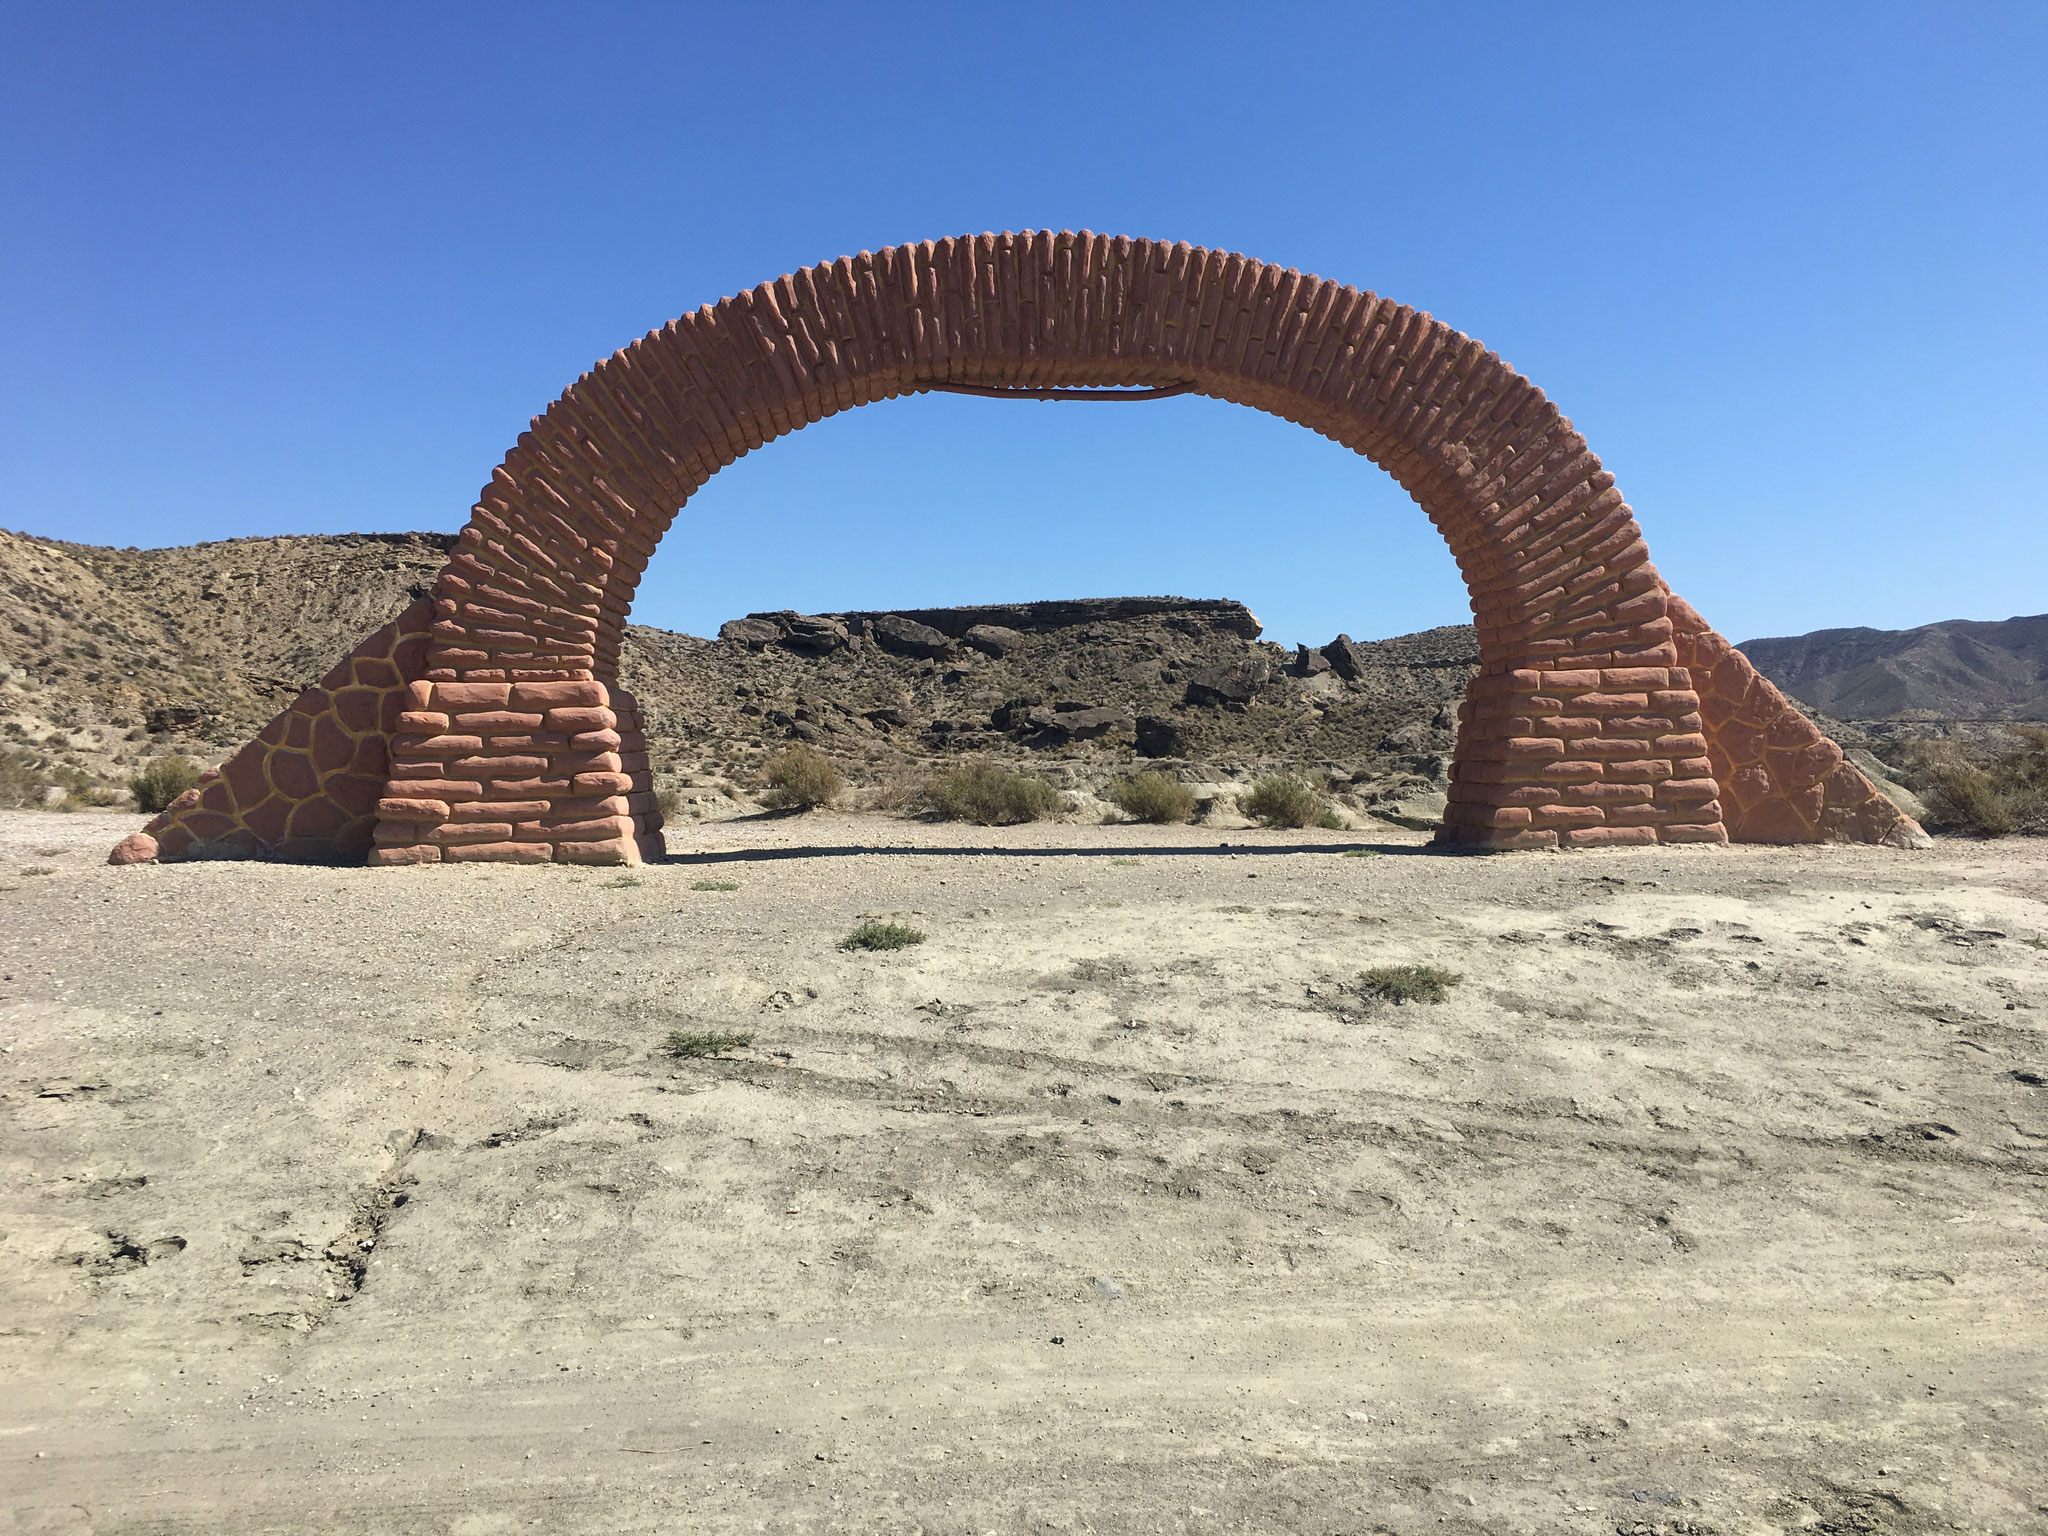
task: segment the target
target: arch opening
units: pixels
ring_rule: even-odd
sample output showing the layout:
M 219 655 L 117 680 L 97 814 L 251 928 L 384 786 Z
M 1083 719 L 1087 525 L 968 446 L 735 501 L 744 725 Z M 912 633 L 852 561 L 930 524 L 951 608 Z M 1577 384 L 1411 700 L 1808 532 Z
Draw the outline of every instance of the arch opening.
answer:
M 1503 849 L 1830 839 L 1910 844 L 1924 838 L 1795 707 L 1668 587 L 1653 566 L 1632 510 L 1584 440 L 1541 392 L 1471 337 L 1381 296 L 1225 252 L 1122 237 L 1042 231 L 951 239 L 840 258 L 695 311 L 636 341 L 577 380 L 520 438 L 485 488 L 432 594 L 376 634 L 148 830 L 134 856 L 363 859 L 377 865 L 487 861 L 631 864 L 660 852 L 660 831 L 638 706 L 616 681 L 626 617 L 647 562 L 682 507 L 716 472 L 765 443 L 852 407 L 920 391 L 1196 393 L 1281 416 L 1350 448 L 1393 475 L 1443 535 L 1470 593 L 1482 662 L 1460 716 L 1442 843 Z

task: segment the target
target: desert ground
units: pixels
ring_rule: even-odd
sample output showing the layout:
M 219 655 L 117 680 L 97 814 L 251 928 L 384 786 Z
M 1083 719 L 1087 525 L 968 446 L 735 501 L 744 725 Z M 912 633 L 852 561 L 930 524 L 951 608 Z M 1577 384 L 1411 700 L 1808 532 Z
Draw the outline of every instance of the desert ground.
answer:
M 468 867 L 383 871 L 219 864 L 109 869 L 100 861 L 133 817 L 0 815 L 0 1532 L 2020 1532 L 2048 1530 L 2048 841 L 1454 856 L 1424 850 L 1422 834 L 1045 825 L 989 830 L 829 812 L 674 829 L 669 862 L 635 871 Z M 1463 980 L 1437 1005 L 1368 999 L 1358 973 L 1400 961 L 1448 966 Z M 914 924 L 928 941 L 886 954 L 837 947 L 866 915 Z M 664 1055 L 673 1030 L 751 1035 L 718 1057 Z

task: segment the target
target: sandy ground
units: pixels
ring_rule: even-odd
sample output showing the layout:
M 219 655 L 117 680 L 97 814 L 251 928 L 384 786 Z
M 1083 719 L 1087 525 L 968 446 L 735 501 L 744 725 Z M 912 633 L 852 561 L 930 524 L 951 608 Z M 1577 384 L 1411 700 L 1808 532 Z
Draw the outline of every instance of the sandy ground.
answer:
M 0 1531 L 1893 1532 L 2048 1530 L 2048 1037 L 2048 843 L 1453 857 L 1355 835 L 1047 826 L 991 831 L 834 814 L 688 828 L 659 868 L 356 871 L 229 865 L 104 868 L 114 817 L 0 816 Z M 1465 978 L 1442 1005 L 1369 1003 L 1349 985 L 1368 965 L 1445 964 Z M 863 914 L 913 922 L 929 941 L 885 955 L 835 947 Z M 675 1061 L 658 1047 L 672 1029 L 752 1034 L 723 1058 Z

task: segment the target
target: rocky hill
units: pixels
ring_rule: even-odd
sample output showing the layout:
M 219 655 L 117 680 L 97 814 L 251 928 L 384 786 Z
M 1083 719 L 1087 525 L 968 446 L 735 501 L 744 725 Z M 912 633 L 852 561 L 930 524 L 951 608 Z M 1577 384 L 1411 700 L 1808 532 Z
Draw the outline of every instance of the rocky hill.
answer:
M 659 780 L 699 815 L 742 801 L 762 757 L 795 739 L 817 742 L 880 800 L 936 762 L 968 753 L 1028 763 L 1071 789 L 1096 788 L 1144 758 L 1167 762 L 1189 779 L 1215 781 L 1280 765 L 1309 768 L 1367 795 L 1400 796 L 1437 777 L 1453 741 L 1454 708 L 1478 660 L 1471 628 L 1457 625 L 1391 640 L 1288 650 L 1260 639 L 1260 622 L 1238 602 L 1165 597 L 1085 599 L 883 613 L 749 614 L 710 639 L 632 626 L 621 674 L 643 703 Z M 176 750 L 216 762 L 370 630 L 427 589 L 452 540 L 434 533 L 265 538 L 156 550 L 97 548 L 0 531 L 0 743 L 73 784 L 119 785 L 149 755 Z
M 1915 720 L 2048 720 L 2048 614 L 1992 622 L 1948 621 L 1901 631 L 1855 628 L 1822 630 L 1799 636 L 1750 640 L 1740 646 L 1755 665 L 1780 687 L 1828 715 L 1852 721 Z

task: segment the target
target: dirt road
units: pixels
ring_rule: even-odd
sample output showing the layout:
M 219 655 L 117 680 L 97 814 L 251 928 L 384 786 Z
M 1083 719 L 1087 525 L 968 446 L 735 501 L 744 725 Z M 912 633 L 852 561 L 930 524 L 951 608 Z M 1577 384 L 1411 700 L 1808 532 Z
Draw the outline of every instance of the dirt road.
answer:
M 2048 1530 L 2048 901 L 2048 843 L 1453 857 L 1352 834 L 1049 826 L 993 831 L 824 814 L 688 828 L 669 863 L 635 872 L 472 867 L 386 872 L 222 865 L 106 869 L 109 817 L 0 816 L 0 1532 L 1767 1532 Z M 1444 965 L 1464 978 L 1441 1005 L 1372 1002 L 1355 985 L 1367 966 Z M 863 915 L 912 923 L 928 941 L 890 954 L 835 947 Z M 752 1035 L 719 1057 L 672 1059 L 660 1046 L 671 1031 Z

